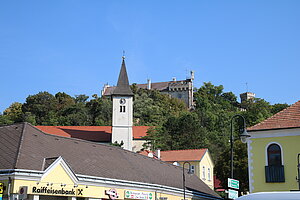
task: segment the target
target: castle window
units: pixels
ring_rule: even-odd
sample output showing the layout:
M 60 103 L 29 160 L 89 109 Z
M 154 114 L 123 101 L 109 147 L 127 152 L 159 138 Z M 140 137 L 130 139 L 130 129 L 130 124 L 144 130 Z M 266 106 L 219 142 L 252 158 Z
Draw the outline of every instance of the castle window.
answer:
M 282 157 L 281 148 L 278 144 L 272 143 L 267 148 L 267 166 L 265 166 L 265 170 L 266 182 L 285 182 L 284 171 L 284 167 L 282 164 Z

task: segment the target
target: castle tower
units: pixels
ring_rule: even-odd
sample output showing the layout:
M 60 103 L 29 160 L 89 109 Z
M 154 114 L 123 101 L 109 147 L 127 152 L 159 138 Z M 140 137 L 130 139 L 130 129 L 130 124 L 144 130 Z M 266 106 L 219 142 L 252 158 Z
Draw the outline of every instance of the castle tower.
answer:
M 125 62 L 125 57 L 123 56 L 122 64 L 118 80 L 117 86 L 114 90 L 112 94 L 113 107 L 112 120 L 112 143 L 116 142 L 121 143 L 123 142 L 123 148 L 132 151 L 132 144 L 133 136 L 132 132 L 133 116 L 133 93 L 130 88 L 126 69 Z
M 247 92 L 240 94 L 241 103 L 242 103 L 248 100 L 255 98 L 255 93 Z

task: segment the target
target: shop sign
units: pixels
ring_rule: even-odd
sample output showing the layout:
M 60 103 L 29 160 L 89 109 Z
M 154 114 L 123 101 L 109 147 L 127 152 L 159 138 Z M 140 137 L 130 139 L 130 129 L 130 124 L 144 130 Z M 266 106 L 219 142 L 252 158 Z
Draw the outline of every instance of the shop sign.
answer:
M 4 188 L 4 184 L 2 183 L 0 183 L 0 195 L 3 194 Z
M 105 194 L 108 195 L 110 200 L 114 200 L 119 198 L 119 197 L 118 193 L 116 189 L 113 188 L 109 190 L 105 190 Z
M 51 187 L 34 187 L 36 186 L 32 187 L 32 191 L 30 191 L 34 194 L 42 194 L 55 195 L 72 196 L 83 196 L 83 189 L 78 188 L 76 189 L 72 188 L 72 189 L 61 188 L 59 189 Z
M 153 194 L 150 192 L 145 192 L 135 191 L 125 190 L 125 198 L 130 199 L 136 199 L 151 200 L 153 199 Z

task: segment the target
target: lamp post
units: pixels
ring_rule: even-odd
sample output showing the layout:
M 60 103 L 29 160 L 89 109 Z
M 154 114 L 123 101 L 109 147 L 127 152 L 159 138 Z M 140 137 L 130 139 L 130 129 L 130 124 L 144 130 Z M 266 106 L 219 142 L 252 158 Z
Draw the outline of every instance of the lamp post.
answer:
M 190 165 L 188 167 L 188 171 L 189 175 L 190 173 L 191 164 L 190 163 L 186 161 L 186 162 L 183 163 L 183 192 L 184 190 L 183 194 L 184 198 L 183 200 L 185 200 L 185 172 L 184 174 L 185 168 L 184 169 L 185 164 L 186 164 Z
M 248 137 L 249 137 L 251 136 L 247 133 L 246 128 L 246 124 L 245 119 L 242 115 L 238 114 L 234 115 L 231 119 L 231 133 L 230 137 L 231 153 L 231 177 L 233 180 L 233 138 L 234 140 L 233 135 L 233 119 L 237 117 L 239 117 L 243 119 L 243 124 L 244 128 L 243 133 L 239 135 L 241 139 L 242 142 L 245 143 L 246 143 Z

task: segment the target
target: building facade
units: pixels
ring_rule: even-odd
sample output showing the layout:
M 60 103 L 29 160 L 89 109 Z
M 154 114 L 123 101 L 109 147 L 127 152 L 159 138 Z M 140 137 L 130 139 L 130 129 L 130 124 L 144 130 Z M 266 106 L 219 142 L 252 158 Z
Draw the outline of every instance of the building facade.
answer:
M 183 166 L 188 169 L 189 166 L 191 172 L 197 176 L 206 184 L 212 189 L 214 189 L 214 176 L 213 178 L 214 170 L 214 164 L 209 152 L 208 149 L 187 149 L 185 150 L 180 150 L 160 151 L 160 150 L 155 152 L 155 153 L 148 151 L 148 150 L 141 152 L 141 154 L 156 158 L 174 165 L 183 167 Z M 185 161 L 191 164 L 186 164 L 184 165 Z
M 45 133 L 27 123 L 18 124 L 0 127 L 0 193 L 2 200 L 19 200 L 23 199 L 36 200 L 102 200 L 107 199 L 134 200 L 138 199 L 151 200 L 181 200 L 183 197 L 182 172 L 182 168 L 117 147 L 72 138 L 62 137 Z M 185 195 L 188 200 L 195 199 L 221 199 L 218 195 L 205 184 L 196 176 L 190 174 L 186 175 Z
M 298 102 L 278 113 L 266 120 L 248 129 L 248 131 L 251 136 L 248 140 L 247 144 L 248 150 L 249 187 L 251 193 L 255 192 L 274 191 L 287 191 L 300 189 L 296 177 L 299 179 L 298 168 L 299 164 L 297 159 L 300 152 L 300 100 Z

